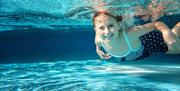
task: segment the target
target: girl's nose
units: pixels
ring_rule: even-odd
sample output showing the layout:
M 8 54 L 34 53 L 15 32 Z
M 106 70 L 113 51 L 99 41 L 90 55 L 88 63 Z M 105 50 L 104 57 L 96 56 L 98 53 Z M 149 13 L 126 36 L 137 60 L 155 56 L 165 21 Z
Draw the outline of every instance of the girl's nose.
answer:
M 109 31 L 106 27 L 104 32 L 105 34 L 105 36 L 108 36 L 109 32 Z

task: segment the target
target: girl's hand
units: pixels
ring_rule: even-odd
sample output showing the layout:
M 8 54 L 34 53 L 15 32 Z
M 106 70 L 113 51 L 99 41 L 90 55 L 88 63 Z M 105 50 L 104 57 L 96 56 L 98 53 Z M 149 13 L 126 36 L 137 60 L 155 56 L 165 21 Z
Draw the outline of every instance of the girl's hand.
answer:
M 176 43 L 176 36 L 170 31 L 166 31 L 168 32 L 163 32 L 163 37 L 165 42 L 169 44 L 167 45 L 172 45 Z
M 100 57 L 102 59 L 106 59 L 106 60 L 112 57 L 111 55 L 107 54 L 106 55 L 103 51 L 99 50 L 98 49 L 97 53 Z

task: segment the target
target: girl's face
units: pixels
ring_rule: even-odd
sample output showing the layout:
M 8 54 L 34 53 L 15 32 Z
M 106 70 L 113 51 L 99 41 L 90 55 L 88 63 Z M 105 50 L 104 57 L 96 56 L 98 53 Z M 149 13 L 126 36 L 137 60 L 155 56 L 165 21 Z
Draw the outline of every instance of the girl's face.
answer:
M 100 15 L 96 17 L 94 22 L 95 26 L 95 30 L 97 35 L 102 39 L 106 41 L 110 41 L 117 37 L 119 32 L 118 33 L 119 28 L 118 23 L 116 19 L 114 17 L 102 14 L 100 14 Z
M 152 3 L 157 3 L 159 1 L 157 0 L 151 0 Z

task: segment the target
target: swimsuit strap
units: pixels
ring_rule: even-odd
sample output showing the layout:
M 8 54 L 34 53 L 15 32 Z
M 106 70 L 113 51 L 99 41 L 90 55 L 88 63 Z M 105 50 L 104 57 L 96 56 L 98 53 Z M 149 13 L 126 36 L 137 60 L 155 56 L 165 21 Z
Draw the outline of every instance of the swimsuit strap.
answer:
M 132 48 L 129 40 L 124 30 L 123 33 L 123 34 L 126 41 L 128 45 L 128 47 L 131 51 L 132 49 Z
M 124 30 L 123 33 L 123 34 L 126 41 L 128 45 L 128 47 L 130 50 L 128 51 L 137 51 L 142 47 L 140 46 L 139 48 L 135 49 L 133 49 L 127 35 Z

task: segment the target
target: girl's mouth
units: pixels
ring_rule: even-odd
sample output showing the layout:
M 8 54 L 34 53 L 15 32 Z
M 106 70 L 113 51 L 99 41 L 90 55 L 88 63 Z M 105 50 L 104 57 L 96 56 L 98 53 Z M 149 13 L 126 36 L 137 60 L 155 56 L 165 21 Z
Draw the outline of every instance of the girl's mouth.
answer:
M 112 38 L 113 34 L 112 34 L 108 36 L 105 36 L 105 40 L 110 40 Z

